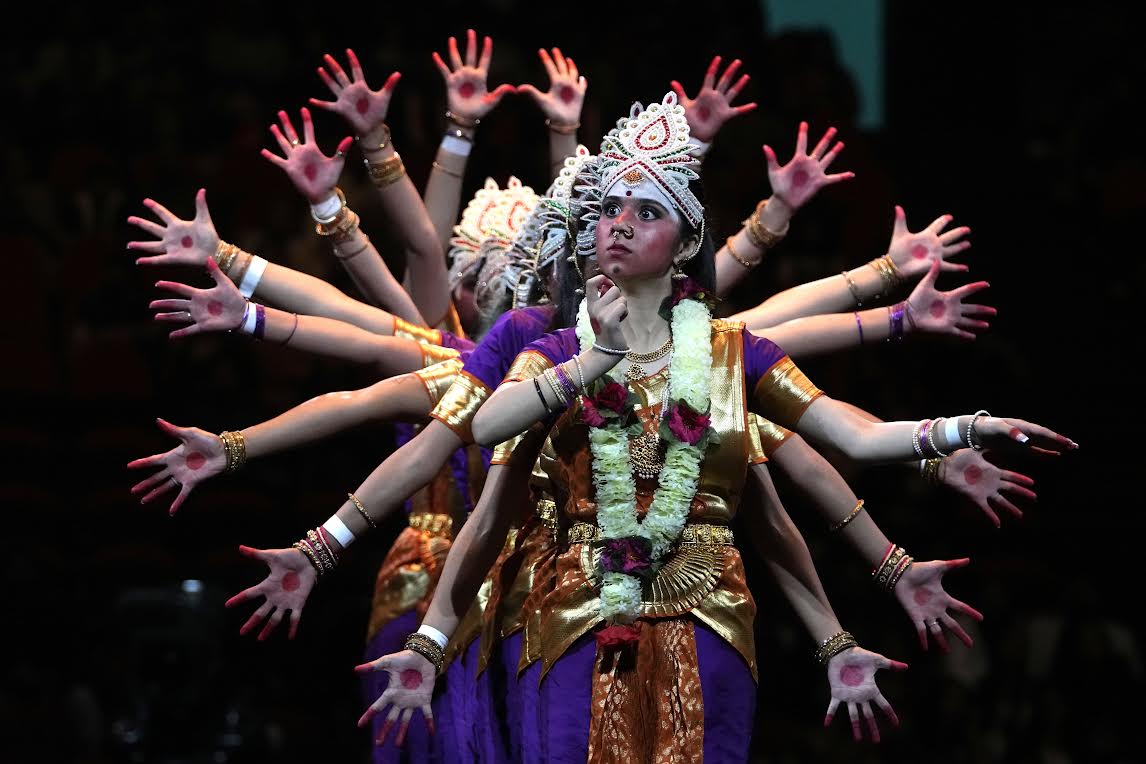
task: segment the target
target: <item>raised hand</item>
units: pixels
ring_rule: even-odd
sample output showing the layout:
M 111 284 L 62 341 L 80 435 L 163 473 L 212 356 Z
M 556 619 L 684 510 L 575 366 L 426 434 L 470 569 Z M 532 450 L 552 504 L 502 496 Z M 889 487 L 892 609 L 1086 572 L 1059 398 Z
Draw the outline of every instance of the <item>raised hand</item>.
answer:
M 421 654 L 408 650 L 404 650 L 355 667 L 357 673 L 387 671 L 389 678 L 387 689 L 366 711 L 357 723 L 360 728 L 369 724 L 372 718 L 384 711 L 387 706 L 392 706 L 374 743 L 378 745 L 384 744 L 389 733 L 395 722 L 399 723 L 395 741 L 398 746 L 403 746 L 410 721 L 415 709 L 421 710 L 425 717 L 427 726 L 432 735 L 435 731 L 431 702 L 436 677 L 434 665 Z
M 179 440 L 181 444 L 166 452 L 135 460 L 127 464 L 128 469 L 137 469 L 159 467 L 158 471 L 134 486 L 130 493 L 136 494 L 146 491 L 140 503 L 145 504 L 177 487 L 179 492 L 169 508 L 169 514 L 174 515 L 197 485 L 223 472 L 226 465 L 226 458 L 222 443 L 218 436 L 195 427 L 177 427 L 162 419 L 156 419 L 160 429 L 166 434 Z
M 1010 500 L 1017 497 L 1032 501 L 1037 501 L 1037 495 L 1031 489 L 1035 484 L 1034 480 L 1024 475 L 1002 469 L 988 461 L 985 457 L 988 452 L 965 448 L 957 451 L 944 458 L 939 470 L 939 481 L 967 498 L 984 512 L 996 527 L 1001 527 L 1001 521 L 995 509 L 1001 507 L 1020 519 L 1024 513 Z
M 482 119 L 507 94 L 515 91 L 514 86 L 507 84 L 500 85 L 491 92 L 487 88 L 488 71 L 492 55 L 493 44 L 490 37 L 485 36 L 479 60 L 477 52 L 476 33 L 470 28 L 467 32 L 467 46 L 464 64 L 459 52 L 456 39 L 451 36 L 448 41 L 448 50 L 451 66 L 447 66 L 439 54 L 434 51 L 432 58 L 444 78 L 447 90 L 447 109 L 462 120 L 472 121 Z
M 624 296 L 612 281 L 602 273 L 587 280 L 585 286 L 588 313 L 593 330 L 597 337 L 597 342 L 605 347 L 616 349 L 628 347 L 621 325 L 627 316 L 627 304 Z
M 564 56 L 558 48 L 553 48 L 552 56 L 543 49 L 538 49 L 539 56 L 549 76 L 550 84 L 549 90 L 543 93 L 531 84 L 523 84 L 516 87 L 517 92 L 523 92 L 531 96 L 554 126 L 571 126 L 579 123 L 587 85 L 586 79 L 580 75 L 572 58 Z
M 798 132 L 795 154 L 787 164 L 781 166 L 772 148 L 764 144 L 763 149 L 766 159 L 773 200 L 779 199 L 794 212 L 803 206 L 823 187 L 854 178 L 854 172 L 826 174 L 828 168 L 844 147 L 843 141 L 838 141 L 829 150 L 829 146 L 836 133 L 835 127 L 830 127 L 809 155 L 807 151 L 807 140 L 808 124 L 801 121 Z
M 209 289 L 198 289 L 178 282 L 158 281 L 156 287 L 174 292 L 181 298 L 155 300 L 148 305 L 150 309 L 167 312 L 156 313 L 155 320 L 191 323 L 170 333 L 169 338 L 174 339 L 207 331 L 229 331 L 241 325 L 248 303 L 237 287 L 224 275 L 213 259 L 207 259 L 207 270 L 216 285 Z
M 268 574 L 262 582 L 235 595 L 224 604 L 229 608 L 260 596 L 266 599 L 240 629 L 240 634 L 245 635 L 253 631 L 261 622 L 267 621 L 257 636 L 260 642 L 268 638 L 289 611 L 290 615 L 288 638 L 295 638 L 305 603 L 317 580 L 317 574 L 302 552 L 294 548 L 263 550 L 240 546 L 238 551 L 245 556 L 267 564 Z
M 892 707 L 883 696 L 875 682 L 875 672 L 881 669 L 907 670 L 907 664 L 890 660 L 879 654 L 855 646 L 830 658 L 827 668 L 831 694 L 831 699 L 824 722 L 825 727 L 829 727 L 840 703 L 847 703 L 854 739 L 858 742 L 863 739 L 859 719 L 861 712 L 866 722 L 872 742 L 880 742 L 880 731 L 870 704 L 874 701 L 894 727 L 899 727 L 899 721 Z
M 128 217 L 127 222 L 154 236 L 158 240 L 132 241 L 127 244 L 127 249 L 148 253 L 148 256 L 136 258 L 136 265 L 201 265 L 216 253 L 219 240 L 207 206 L 205 189 L 199 189 L 196 195 L 196 213 L 192 220 L 179 219 L 165 207 L 151 199 L 146 199 L 142 202 L 162 221 L 162 225 L 136 216 Z
M 721 57 L 715 56 L 709 66 L 700 89 L 695 98 L 689 98 L 680 82 L 673 80 L 670 87 L 676 94 L 679 102 L 684 108 L 691 135 L 699 140 L 707 143 L 712 141 L 726 121 L 736 116 L 748 113 L 758 107 L 754 101 L 734 108 L 731 103 L 751 78 L 745 73 L 733 85 L 733 79 L 741 64 L 739 59 L 734 60 L 717 81 L 716 76 L 720 67 Z
M 260 154 L 284 171 L 299 192 L 313 204 L 329 198 L 338 180 L 345 162 L 345 153 L 353 142 L 353 138 L 347 137 L 340 142 L 334 156 L 327 157 L 316 144 L 311 114 L 304 106 L 301 111 L 304 138 L 301 142 L 286 112 L 281 110 L 277 113 L 283 128 L 272 124 L 270 130 L 283 152 L 283 158 L 264 148 Z
M 358 136 L 365 136 L 385 122 L 393 90 L 402 76 L 399 72 L 392 72 L 380 90 L 371 90 L 367 84 L 359 61 L 354 51 L 348 48 L 346 53 L 350 68 L 349 77 L 332 55 L 327 54 L 323 56 L 326 67 L 318 67 L 317 72 L 336 99 L 332 101 L 325 101 L 314 98 L 308 99 L 311 105 L 340 115 L 349 123 Z
M 996 316 L 997 310 L 989 306 L 974 304 L 963 304 L 965 299 L 989 287 L 988 282 L 982 281 L 965 285 L 948 292 L 940 292 L 934 287 L 940 268 L 940 261 L 934 261 L 926 275 L 919 282 L 907 300 L 910 311 L 910 324 L 913 331 L 951 335 L 963 340 L 975 340 L 977 332 L 989 328 L 989 322 L 981 319 Z
M 955 635 L 968 647 L 973 646 L 973 640 L 948 611 L 952 610 L 969 616 L 978 622 L 983 620 L 982 614 L 970 606 L 952 597 L 943 589 L 942 578 L 947 572 L 966 566 L 970 561 L 968 557 L 960 560 L 915 562 L 903 574 L 896 585 L 894 593 L 904 610 L 915 625 L 922 649 L 928 650 L 928 631 L 944 652 L 949 652 L 950 648 L 943 630 L 945 628 Z
M 950 258 L 962 252 L 971 246 L 970 241 L 959 241 L 972 231 L 969 227 L 963 226 L 941 233 L 953 220 L 952 215 L 942 215 L 921 231 L 914 233 L 908 231 L 905 212 L 898 204 L 895 208 L 895 220 L 888 252 L 903 278 L 917 278 L 925 274 L 934 262 L 939 262 L 942 271 L 968 271 L 969 266 L 948 262 Z

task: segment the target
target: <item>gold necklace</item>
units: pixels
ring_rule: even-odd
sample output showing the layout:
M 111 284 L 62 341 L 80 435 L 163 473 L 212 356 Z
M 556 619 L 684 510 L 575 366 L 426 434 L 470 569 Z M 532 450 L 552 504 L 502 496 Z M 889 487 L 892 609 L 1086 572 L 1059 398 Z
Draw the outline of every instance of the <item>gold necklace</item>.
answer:
M 630 363 L 624 374 L 625 379 L 631 383 L 647 376 L 642 364 L 654 362 L 661 359 L 671 351 L 673 343 L 671 335 L 662 346 L 656 350 L 648 353 L 626 353 L 625 359 Z
M 666 416 L 669 383 L 667 378 L 663 384 L 661 396 L 661 407 L 656 428 L 652 431 L 646 431 L 634 438 L 629 439 L 630 462 L 633 472 L 643 479 L 655 479 L 664 467 L 664 449 L 659 432 L 659 421 Z

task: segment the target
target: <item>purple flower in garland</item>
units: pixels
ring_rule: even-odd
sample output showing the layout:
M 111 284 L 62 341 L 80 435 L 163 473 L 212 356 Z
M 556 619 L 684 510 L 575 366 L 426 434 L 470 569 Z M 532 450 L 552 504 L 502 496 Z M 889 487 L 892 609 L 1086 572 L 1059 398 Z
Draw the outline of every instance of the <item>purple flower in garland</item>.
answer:
M 621 538 L 604 540 L 601 551 L 600 564 L 603 572 L 621 573 L 636 576 L 648 575 L 651 571 L 651 543 L 645 538 L 632 536 Z
M 698 444 L 705 435 L 711 424 L 711 418 L 709 414 L 700 414 L 693 410 L 687 403 L 680 401 L 670 407 L 666 422 L 669 429 L 680 442 L 694 446 Z

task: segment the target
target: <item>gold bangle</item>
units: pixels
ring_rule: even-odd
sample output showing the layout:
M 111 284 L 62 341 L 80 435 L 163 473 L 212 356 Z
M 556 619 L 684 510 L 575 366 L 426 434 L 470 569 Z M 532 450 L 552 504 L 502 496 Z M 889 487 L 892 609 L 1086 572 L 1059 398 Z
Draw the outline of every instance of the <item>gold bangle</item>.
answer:
M 750 270 L 756 267 L 760 262 L 753 263 L 741 257 L 735 250 L 733 243 L 734 237 L 731 236 L 726 239 L 726 247 L 734 260 L 746 269 Z
M 905 556 L 892 574 L 886 586 L 888 592 L 892 592 L 902 575 L 910 568 L 913 563 L 913 558 L 909 556 Z
M 425 634 L 416 632 L 408 635 L 403 648 L 420 654 L 434 665 L 436 674 L 440 674 L 444 664 L 444 649 L 433 639 Z
M 362 234 L 362 247 L 355 251 L 350 253 L 340 253 L 341 245 L 349 241 L 349 236 L 342 240 L 333 242 L 334 255 L 343 261 L 347 261 L 353 258 L 369 249 L 371 244 L 369 237 L 365 234 Z
M 840 631 L 823 641 L 815 652 L 815 659 L 822 664 L 826 664 L 831 658 L 847 649 L 858 645 L 854 637 L 848 631 Z
M 376 529 L 377 527 L 376 522 L 367 512 L 361 501 L 352 493 L 347 493 L 348 498 L 368 524 L 371 529 Z
M 332 237 L 335 242 L 346 241 L 357 230 L 361 219 L 348 207 L 344 207 L 332 221 L 316 223 L 315 230 L 318 235 L 326 237 Z
M 862 307 L 863 303 L 861 297 L 858 287 L 845 269 L 841 274 L 845 279 L 847 286 L 853 297 L 856 303 L 856 307 Z
M 435 160 L 432 163 L 432 168 L 440 171 L 446 174 L 460 179 L 464 176 L 462 173 L 451 170 Z
M 481 121 L 478 117 L 471 120 L 461 117 L 446 109 L 445 115 L 446 119 L 462 128 L 469 129 L 477 128 Z
M 237 260 L 238 264 L 236 271 L 233 275 L 226 273 L 235 285 L 241 284 L 243 279 L 253 260 L 253 256 L 240 250 Z
M 314 569 L 320 578 L 326 573 L 315 554 L 308 544 L 301 541 L 293 543 L 292 547 L 302 552 Z
M 356 136 L 355 140 L 359 142 L 361 150 L 365 153 L 369 153 L 386 149 L 391 140 L 391 133 L 390 129 L 386 123 L 382 123 L 380 127 L 383 132 L 383 137 L 381 143 L 376 147 L 368 147 L 362 146 L 362 140 L 360 136 Z
M 550 118 L 545 118 L 545 124 L 551 131 L 559 134 L 568 135 L 575 134 L 581 125 L 580 122 L 565 124 L 554 123 Z
M 316 553 L 320 562 L 324 567 L 327 572 L 333 571 L 335 567 L 334 562 L 329 550 L 325 546 L 322 540 L 314 530 L 308 530 L 306 535 L 311 547 Z
M 242 467 L 246 460 L 245 438 L 240 431 L 224 431 L 219 436 L 223 444 L 226 460 L 225 472 L 233 472 Z
M 229 274 L 230 269 L 241 250 L 236 246 L 220 239 L 216 251 L 214 258 L 220 269 L 225 274 Z
M 768 229 L 759 218 L 760 212 L 766 207 L 768 200 L 764 199 L 758 204 L 753 214 L 742 223 L 747 226 L 749 235 L 754 245 L 759 249 L 766 251 L 776 245 L 785 237 L 787 230 L 782 233 L 776 233 Z
M 854 519 L 864 507 L 864 500 L 860 499 L 854 508 L 850 511 L 848 515 L 830 527 L 828 532 L 834 532 L 840 530 Z
M 383 188 L 397 181 L 406 174 L 404 164 L 399 154 L 395 153 L 393 155 L 377 162 L 365 158 L 364 163 L 368 170 L 371 180 L 377 188 Z

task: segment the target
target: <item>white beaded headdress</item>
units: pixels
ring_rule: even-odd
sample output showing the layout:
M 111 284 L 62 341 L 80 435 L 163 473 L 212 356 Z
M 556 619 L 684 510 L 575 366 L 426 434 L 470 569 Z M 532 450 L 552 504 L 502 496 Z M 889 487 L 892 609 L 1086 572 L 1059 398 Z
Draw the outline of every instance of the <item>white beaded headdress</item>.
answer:
M 492 239 L 492 244 L 508 247 L 537 203 L 538 198 L 532 188 L 525 186 L 515 177 L 510 177 L 504 189 L 499 189 L 497 183 L 491 178 L 487 178 L 483 188 L 477 192 L 464 211 L 460 222 L 454 229 L 454 235 L 450 240 L 450 268 L 448 276 L 451 289 L 483 266 L 483 244 Z
M 562 251 L 572 232 L 579 208 L 577 201 L 573 198 L 577 186 L 582 185 L 581 178 L 586 163 L 595 160 L 586 146 L 578 145 L 575 154 L 565 159 L 562 168 L 541 201 L 542 211 L 542 234 L 536 264 L 538 270 L 551 264 Z

